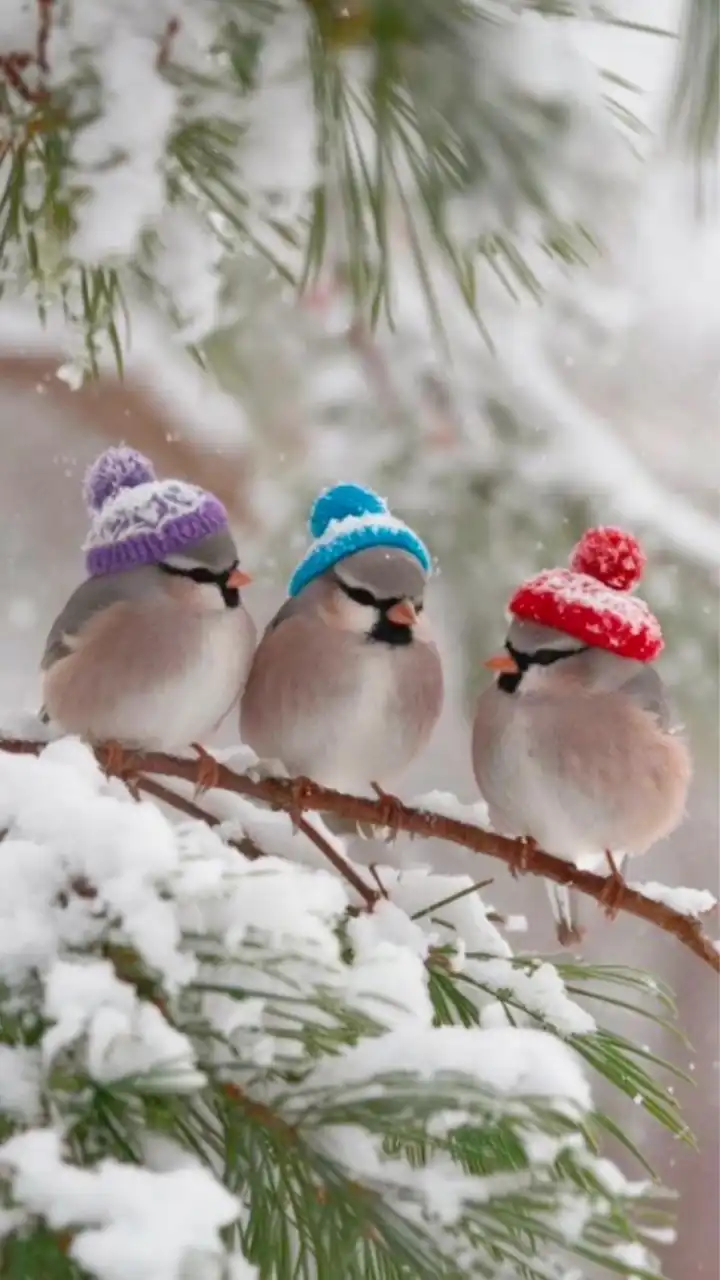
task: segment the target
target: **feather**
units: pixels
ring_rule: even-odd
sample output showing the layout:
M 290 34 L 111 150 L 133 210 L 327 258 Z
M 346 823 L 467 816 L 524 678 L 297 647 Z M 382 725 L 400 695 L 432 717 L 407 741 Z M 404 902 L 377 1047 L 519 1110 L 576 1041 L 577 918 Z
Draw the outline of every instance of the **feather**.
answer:
M 332 606 L 334 587 L 328 577 L 316 580 L 281 608 L 265 632 L 254 659 L 241 702 L 241 737 L 263 759 L 280 759 L 291 775 L 305 774 L 325 785 L 347 790 L 367 790 L 371 781 L 383 783 L 401 773 L 427 742 L 442 707 L 443 685 L 440 659 L 434 643 L 417 640 L 406 646 L 395 647 L 369 639 L 367 635 L 333 624 Z

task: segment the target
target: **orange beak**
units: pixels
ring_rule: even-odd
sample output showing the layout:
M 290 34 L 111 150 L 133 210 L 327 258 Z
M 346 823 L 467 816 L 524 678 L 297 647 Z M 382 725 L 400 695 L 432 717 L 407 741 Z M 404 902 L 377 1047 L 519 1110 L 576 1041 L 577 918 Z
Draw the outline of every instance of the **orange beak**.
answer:
M 514 659 L 508 654 L 499 654 L 485 661 L 483 665 L 488 669 L 500 673 L 517 674 L 519 669 Z
M 227 581 L 227 587 L 238 589 L 248 585 L 252 582 L 252 577 L 241 569 L 235 567 L 228 576 Z
M 390 622 L 397 624 L 411 626 L 415 625 L 418 620 L 418 615 L 411 601 L 407 600 L 401 600 L 391 606 L 387 611 L 386 616 Z

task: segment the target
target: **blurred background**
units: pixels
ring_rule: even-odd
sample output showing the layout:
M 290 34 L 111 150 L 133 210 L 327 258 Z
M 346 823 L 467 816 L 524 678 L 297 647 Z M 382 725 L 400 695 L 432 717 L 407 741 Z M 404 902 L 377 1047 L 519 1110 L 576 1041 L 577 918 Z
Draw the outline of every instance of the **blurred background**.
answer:
M 694 747 L 697 774 L 684 827 L 637 870 L 636 877 L 719 891 L 718 578 L 720 559 L 720 212 L 716 203 L 698 221 L 689 171 L 649 141 L 660 127 L 673 61 L 672 41 L 637 30 L 585 30 L 577 23 L 577 38 L 597 64 L 612 68 L 619 101 L 629 100 L 644 128 L 637 145 L 647 153 L 642 175 L 603 192 L 603 253 L 579 265 L 528 257 L 536 284 L 514 296 L 489 269 L 479 296 L 492 347 L 452 293 L 439 296 L 448 345 L 438 343 L 420 300 L 401 225 L 393 245 L 398 283 L 395 330 L 372 331 L 353 319 L 341 268 L 327 269 L 300 300 L 251 254 L 232 264 L 233 289 L 243 302 L 232 323 L 214 334 L 205 371 L 186 354 L 154 314 L 138 309 L 124 382 L 109 376 L 76 391 L 58 371 L 65 345 L 61 327 L 39 326 L 33 307 L 0 301 L 0 406 L 6 430 L 0 493 L 4 515 L 0 583 L 6 607 L 0 637 L 0 702 L 10 709 L 37 707 L 37 668 L 46 630 L 81 575 L 85 520 L 80 489 L 83 469 L 107 443 L 123 441 L 144 450 L 159 468 L 216 489 L 232 513 L 244 564 L 256 577 L 246 599 L 260 627 L 279 605 L 291 566 L 305 545 L 306 511 L 319 487 L 339 479 L 369 482 L 426 538 L 439 564 L 430 600 L 448 671 L 448 705 L 435 739 L 402 788 L 407 797 L 436 788 L 473 800 L 468 728 L 486 657 L 503 637 L 505 601 L 522 577 L 563 560 L 587 522 L 624 522 L 644 541 L 650 559 L 643 591 L 664 625 L 667 649 L 662 664 Z M 678 1280 L 712 1280 L 720 1274 L 718 1215 L 719 1176 L 720 1008 L 715 977 L 665 935 L 623 917 L 610 925 L 586 902 L 587 957 L 650 969 L 674 988 L 691 1052 L 646 1025 L 630 1028 L 657 1051 L 687 1067 L 695 1087 L 678 1087 L 699 1155 L 643 1123 L 640 1144 L 663 1178 L 679 1192 L 679 1242 L 666 1258 L 667 1274 Z M 531 928 L 513 943 L 550 953 L 554 943 L 543 887 L 530 878 L 516 883 L 501 868 L 478 859 L 477 878 L 496 877 L 486 895 L 499 909 L 527 913 Z M 637 20 L 676 25 L 676 5 L 636 4 Z M 642 1119 L 631 1111 L 623 1122 L 637 1129 Z

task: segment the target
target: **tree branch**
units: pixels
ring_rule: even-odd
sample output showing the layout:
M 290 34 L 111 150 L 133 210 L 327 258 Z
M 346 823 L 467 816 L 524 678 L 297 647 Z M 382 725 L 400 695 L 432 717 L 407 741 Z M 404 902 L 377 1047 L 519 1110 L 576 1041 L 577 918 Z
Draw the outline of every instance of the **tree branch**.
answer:
M 222 819 L 201 807 L 198 803 L 183 796 L 153 779 L 139 776 L 134 781 L 137 789 L 170 806 L 188 817 L 205 823 L 212 828 L 222 824 Z M 236 849 L 250 860 L 256 860 L 264 856 L 263 850 L 245 835 L 238 838 L 225 838 L 225 843 Z
M 334 791 L 303 779 L 300 788 L 297 780 L 276 778 L 255 779 L 246 774 L 237 774 L 218 762 L 214 785 L 219 789 L 257 800 L 292 815 L 301 810 L 337 814 L 351 821 L 377 827 L 387 827 L 389 806 L 391 826 L 412 836 L 442 839 L 468 850 L 505 862 L 511 869 L 523 864 L 529 873 L 569 886 L 600 902 L 608 879 L 542 851 L 528 848 L 526 841 L 514 840 L 455 819 L 411 807 L 395 799 L 358 797 Z M 617 908 L 672 935 L 719 974 L 720 951 L 697 920 L 626 886 L 620 893 Z M 175 777 L 196 785 L 198 761 L 159 752 L 127 753 L 124 771 L 130 770 L 141 787 L 149 781 L 141 775 Z M 0 738 L 0 749 L 15 754 L 39 754 L 47 744 L 23 739 Z M 163 789 L 162 799 L 172 804 L 175 798 L 171 791 Z M 95 752 L 100 763 L 105 763 L 106 751 L 101 747 Z M 181 810 L 188 813 L 190 803 L 179 797 Z M 218 822 L 203 812 L 203 820 Z M 154 794 L 161 795 L 154 783 Z

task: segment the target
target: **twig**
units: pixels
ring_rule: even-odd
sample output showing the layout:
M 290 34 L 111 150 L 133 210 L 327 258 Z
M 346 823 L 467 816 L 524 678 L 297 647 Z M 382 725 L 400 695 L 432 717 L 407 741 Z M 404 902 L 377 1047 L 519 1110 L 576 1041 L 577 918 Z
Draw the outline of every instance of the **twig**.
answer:
M 0 57 L 0 71 L 5 77 L 8 82 L 27 103 L 38 104 L 44 102 L 48 96 L 45 90 L 32 88 L 26 81 L 22 73 L 35 62 L 33 56 L 26 53 L 16 53 L 12 52 Z
M 310 822 L 300 814 L 294 813 L 294 822 L 298 829 L 310 840 L 335 868 L 338 872 L 355 890 L 363 900 L 368 910 L 372 910 L 381 895 L 366 884 L 347 860 L 343 858 Z
M 38 21 L 38 28 L 36 48 L 36 61 L 39 69 L 44 73 L 49 73 L 49 66 L 47 56 L 47 50 L 51 30 L 52 14 L 54 0 L 37 0 L 39 14 Z
M 166 66 L 170 56 L 171 47 L 175 37 L 179 31 L 180 25 L 179 19 L 175 18 L 169 19 L 158 48 L 156 60 L 156 68 L 161 69 Z
M 189 817 L 213 827 L 221 825 L 222 819 L 204 809 L 195 802 L 181 795 L 153 779 L 139 776 L 133 780 L 137 789 L 170 806 Z M 239 838 L 226 838 L 225 843 L 236 849 L 250 860 L 256 860 L 267 855 L 247 835 Z
M 397 801 L 393 814 L 393 827 L 418 837 L 442 839 L 476 853 L 498 859 L 510 866 L 518 864 L 525 842 L 504 837 L 468 823 L 411 807 Z M 713 969 L 720 974 L 720 952 L 697 920 L 625 886 L 617 909 L 648 922 L 672 935 Z M 386 807 L 383 801 L 340 793 L 307 781 L 303 787 L 302 808 L 308 811 L 338 814 L 354 822 L 382 827 Z M 218 763 L 217 788 L 254 799 L 291 814 L 298 811 L 298 798 L 292 780 L 275 778 L 255 779 L 245 774 L 236 774 L 224 765 Z M 533 851 L 527 867 L 528 872 L 554 882 L 570 886 L 599 902 L 607 885 L 607 878 L 585 870 L 538 849 Z M 197 772 L 197 760 L 157 752 L 135 753 L 131 759 L 136 773 L 176 777 L 195 784 Z M 47 744 L 22 739 L 0 738 L 0 749 L 15 754 L 39 754 Z

